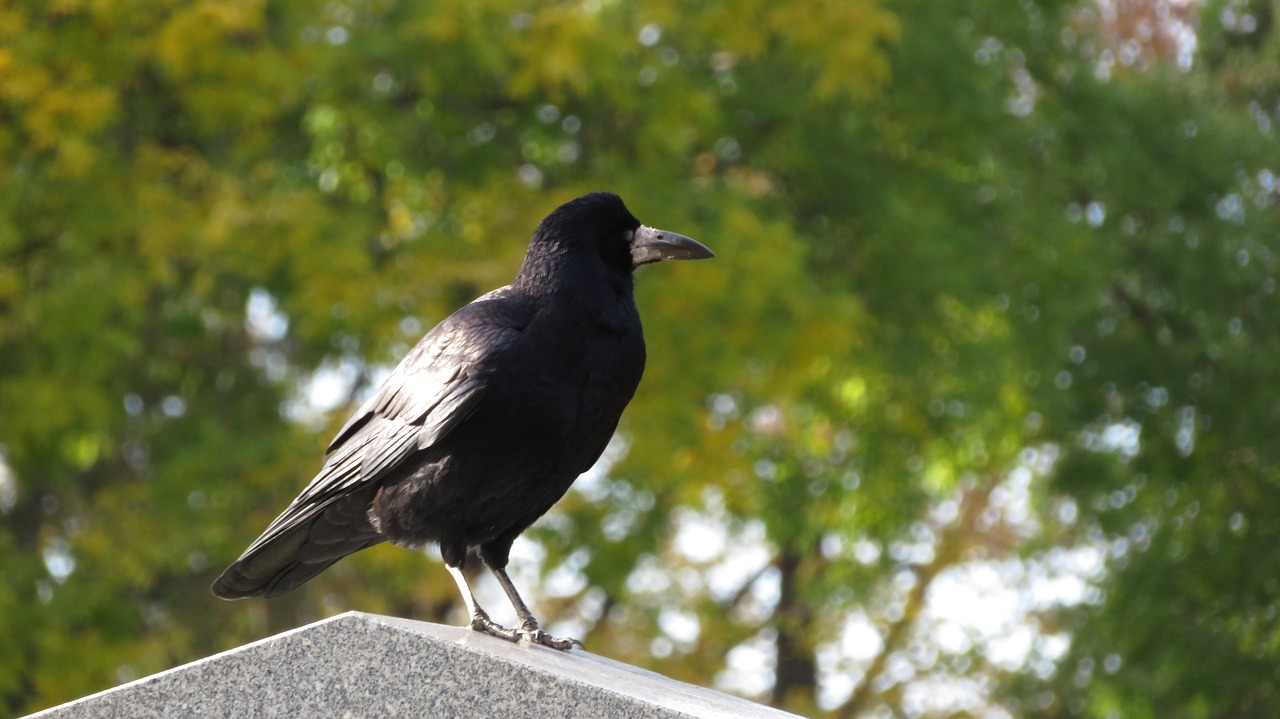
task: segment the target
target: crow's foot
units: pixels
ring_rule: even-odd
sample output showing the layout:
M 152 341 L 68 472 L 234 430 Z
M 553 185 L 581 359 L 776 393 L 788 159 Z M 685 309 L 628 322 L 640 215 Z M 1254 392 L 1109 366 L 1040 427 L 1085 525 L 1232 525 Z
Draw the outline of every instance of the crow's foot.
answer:
M 523 635 L 520 631 L 504 627 L 491 620 L 485 612 L 478 610 L 471 618 L 470 626 L 472 630 L 487 634 L 511 642 L 518 642 Z
M 575 646 L 586 649 L 580 640 L 573 638 L 562 638 L 549 635 L 539 628 L 536 623 L 523 622 L 519 628 L 507 628 L 493 621 L 482 609 L 472 616 L 470 626 L 472 630 L 484 633 L 510 642 L 517 643 L 523 640 L 532 644 L 536 644 L 563 651 L 568 651 Z
M 562 638 L 549 635 L 540 628 L 535 620 L 529 619 L 522 622 L 516 630 L 525 641 L 563 651 L 567 651 L 576 646 L 585 650 L 585 647 L 581 641 L 575 638 L 566 637 Z

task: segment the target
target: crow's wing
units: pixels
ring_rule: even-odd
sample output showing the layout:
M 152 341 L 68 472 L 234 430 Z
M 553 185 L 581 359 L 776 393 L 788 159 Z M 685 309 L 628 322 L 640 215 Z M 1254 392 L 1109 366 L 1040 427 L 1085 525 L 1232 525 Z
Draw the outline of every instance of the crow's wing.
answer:
M 314 479 L 213 586 L 220 596 L 245 596 L 286 591 L 280 580 L 285 571 L 298 578 L 285 583 L 295 586 L 343 556 L 382 540 L 352 502 L 366 508 L 377 482 L 416 451 L 430 447 L 471 414 L 484 395 L 491 367 L 511 348 L 526 325 L 532 311 L 513 299 L 507 287 L 482 297 L 439 324 L 421 340 L 338 433 L 330 445 L 326 463 Z

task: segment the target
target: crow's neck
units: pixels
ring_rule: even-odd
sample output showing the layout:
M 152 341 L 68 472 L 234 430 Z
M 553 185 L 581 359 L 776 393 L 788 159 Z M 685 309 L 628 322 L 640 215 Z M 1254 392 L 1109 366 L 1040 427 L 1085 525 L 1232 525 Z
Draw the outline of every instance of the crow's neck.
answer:
M 598 256 L 583 256 L 579 253 L 549 251 L 528 254 L 513 283 L 513 289 L 530 296 L 571 298 L 575 303 L 598 306 L 612 304 L 620 300 L 633 301 L 633 276 L 631 267 L 610 267 Z

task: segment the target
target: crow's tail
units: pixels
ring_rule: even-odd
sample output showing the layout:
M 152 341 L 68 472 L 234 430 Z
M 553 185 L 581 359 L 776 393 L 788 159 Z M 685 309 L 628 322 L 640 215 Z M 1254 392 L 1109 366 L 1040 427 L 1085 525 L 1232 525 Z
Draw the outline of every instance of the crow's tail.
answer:
M 238 599 L 253 596 L 274 597 L 295 588 L 347 555 L 384 541 L 368 520 L 367 512 L 372 495 L 371 491 L 336 498 L 329 502 L 300 504 L 296 502 L 284 511 L 268 528 L 212 585 L 212 593 L 224 599 Z

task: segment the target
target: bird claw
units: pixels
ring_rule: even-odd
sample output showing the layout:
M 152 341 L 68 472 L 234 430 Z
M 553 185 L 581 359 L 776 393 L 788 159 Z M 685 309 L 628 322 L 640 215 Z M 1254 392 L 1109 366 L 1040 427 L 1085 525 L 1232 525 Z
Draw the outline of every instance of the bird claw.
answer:
M 491 620 L 484 612 L 480 611 L 472 616 L 470 624 L 470 629 L 511 642 L 518 642 L 521 637 L 521 633 L 517 630 L 504 627 Z
M 576 646 L 586 649 L 581 641 L 574 638 L 564 637 L 553 637 L 542 630 L 535 621 L 525 620 L 516 630 L 524 639 L 532 644 L 537 644 L 562 651 L 567 651 Z
M 579 639 L 568 637 L 553 637 L 536 626 L 530 628 L 523 625 L 517 630 L 523 639 L 533 644 L 537 644 L 562 651 L 568 651 L 575 646 L 585 650 L 584 644 Z
M 511 642 L 518 643 L 522 640 L 562 651 L 568 651 L 575 646 L 585 650 L 584 644 L 576 638 L 562 638 L 549 635 L 539 628 L 536 623 L 531 624 L 527 622 L 523 623 L 517 628 L 508 628 L 498 624 L 489 618 L 487 614 L 481 611 L 476 613 L 471 619 L 470 626 L 473 630 Z

